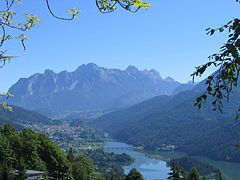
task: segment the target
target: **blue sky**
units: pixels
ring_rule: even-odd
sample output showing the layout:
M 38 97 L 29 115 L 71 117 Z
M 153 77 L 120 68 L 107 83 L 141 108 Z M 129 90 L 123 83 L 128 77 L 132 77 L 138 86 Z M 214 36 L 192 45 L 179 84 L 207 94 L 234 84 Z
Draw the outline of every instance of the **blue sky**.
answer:
M 13 60 L 0 70 L 1 81 L 0 92 L 5 91 L 21 77 L 27 77 L 38 72 L 42 72 L 46 69 L 51 69 L 57 72 L 65 70 L 72 71 L 82 64 L 92 62 L 104 67 L 125 69 L 129 65 L 133 65 L 141 69 L 154 69 L 158 70 L 163 78 L 170 76 L 178 81 L 183 82 L 191 80 L 190 75 L 196 66 L 208 61 L 207 57 L 213 53 L 218 52 L 218 49 L 226 39 L 226 35 L 221 34 L 211 37 L 206 35 L 205 29 L 209 27 L 219 27 L 234 17 L 239 16 L 240 5 L 233 0 L 208 0 L 196 1 L 191 0 L 171 1 L 155 0 L 149 1 L 153 5 L 146 11 L 140 11 L 134 14 L 124 11 L 119 8 L 114 13 L 108 14 L 103 14 L 99 13 L 95 5 L 95 0 L 79 1 L 81 0 L 61 0 L 55 1 L 51 0 L 55 13 L 64 16 L 67 9 L 77 6 L 81 11 L 80 16 L 77 20 L 71 22 L 61 21 L 55 19 L 51 17 L 46 8 L 44 1 L 40 0 L 25 0 L 23 5 L 18 11 L 26 10 L 40 17 L 41 23 L 39 24 L 27 34 L 29 39 L 26 44 L 27 50 L 22 57 Z M 15 45 L 8 48 L 17 49 Z

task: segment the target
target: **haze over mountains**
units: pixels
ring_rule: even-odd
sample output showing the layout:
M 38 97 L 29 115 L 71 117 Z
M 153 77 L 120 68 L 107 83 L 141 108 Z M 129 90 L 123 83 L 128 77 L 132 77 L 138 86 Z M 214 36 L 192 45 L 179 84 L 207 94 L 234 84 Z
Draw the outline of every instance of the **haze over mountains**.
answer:
M 46 70 L 43 74 L 39 73 L 35 74 L 28 78 L 22 78 L 8 90 L 15 96 L 9 102 L 9 103 L 32 110 L 43 112 L 50 112 L 57 113 L 65 111 L 112 110 L 128 106 L 159 95 L 171 95 L 177 87 L 181 84 L 169 77 L 165 79 L 162 79 L 159 73 L 155 70 L 138 70 L 135 66 L 130 66 L 125 70 L 103 68 L 91 63 L 89 64 L 80 66 L 73 72 L 64 71 L 59 73 L 56 73 L 50 70 Z
M 185 152 L 191 155 L 200 155 L 214 159 L 240 162 L 240 155 L 239 150 L 234 146 L 240 142 L 240 122 L 235 120 L 234 118 L 236 111 L 233 110 L 239 105 L 240 95 L 240 89 L 235 89 L 228 103 L 224 103 L 224 113 L 216 112 L 212 112 L 211 102 L 206 102 L 201 110 L 198 110 L 193 106 L 196 98 L 198 96 L 204 91 L 204 82 L 202 82 L 193 89 L 188 91 L 185 91 L 173 96 L 158 96 L 125 109 L 113 112 L 105 115 L 95 120 L 94 125 L 106 132 L 118 140 L 122 141 L 142 147 L 146 150 L 152 150 L 150 151 L 160 150 L 168 145 L 173 145 L 177 151 Z
M 185 85 L 175 81 L 171 78 L 162 79 L 159 73 L 154 70 L 138 70 L 135 66 L 130 66 L 125 70 L 101 68 L 94 64 L 88 64 L 79 66 L 74 72 L 62 71 L 64 72 L 56 73 L 50 70 L 46 70 L 43 74 L 35 74 L 28 78 L 22 78 L 8 90 L 15 96 L 11 100 L 11 104 L 37 111 L 59 113 L 67 111 L 73 114 L 79 111 L 83 112 L 103 110 L 117 110 L 94 120 L 93 124 L 115 138 L 128 143 L 140 146 L 147 150 L 158 150 L 168 145 L 174 145 L 176 150 L 185 152 L 192 155 L 201 155 L 216 159 L 235 161 L 240 163 L 240 154 L 234 145 L 239 143 L 240 135 L 240 122 L 233 120 L 234 114 L 234 110 L 238 105 L 240 98 L 239 94 L 240 89 L 235 89 L 230 102 L 224 105 L 224 114 L 213 112 L 210 103 L 206 103 L 200 111 L 196 110 L 193 106 L 196 97 L 200 95 L 204 89 L 204 81 L 197 85 L 189 83 Z
M 7 123 L 11 124 L 18 129 L 24 128 L 23 127 L 23 125 L 30 124 L 38 125 L 41 124 L 52 124 L 53 122 L 51 119 L 43 115 L 36 112 L 30 111 L 16 106 L 12 106 L 13 110 L 13 112 L 5 111 L 7 112 L 1 112 L 0 115 L 0 125 Z

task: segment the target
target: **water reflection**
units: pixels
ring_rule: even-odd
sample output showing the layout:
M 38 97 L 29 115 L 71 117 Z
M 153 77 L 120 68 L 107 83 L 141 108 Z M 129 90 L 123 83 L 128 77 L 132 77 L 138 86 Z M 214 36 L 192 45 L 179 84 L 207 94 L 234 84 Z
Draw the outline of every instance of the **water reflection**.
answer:
M 144 179 L 149 180 L 154 180 L 152 179 L 158 180 L 162 179 L 166 180 L 170 171 L 170 167 L 166 167 L 166 162 L 159 160 L 149 158 L 143 153 L 137 152 L 133 150 L 132 146 L 126 144 L 113 141 L 108 141 L 105 146 L 105 150 L 109 152 L 113 152 L 118 154 L 125 153 L 129 155 L 135 159 L 136 160 L 132 165 L 123 167 L 125 171 L 126 174 L 128 174 L 132 168 L 136 168 L 144 177 Z
M 166 167 L 166 161 L 171 159 L 174 158 L 180 158 L 186 155 L 184 153 L 170 152 L 163 152 L 158 154 L 158 157 L 161 157 L 160 160 L 147 157 L 144 153 L 137 152 L 133 150 L 133 147 L 127 144 L 111 140 L 111 141 L 107 142 L 104 148 L 105 148 L 106 151 L 110 152 L 119 153 L 117 154 L 125 153 L 129 155 L 134 158 L 135 158 L 135 162 L 129 166 L 124 167 L 125 173 L 127 174 L 133 168 L 135 168 L 139 170 L 144 177 L 144 179 L 149 180 L 166 180 L 170 171 L 170 167 Z M 222 161 L 216 161 L 203 157 L 195 157 L 197 156 L 193 157 L 204 162 L 208 163 L 213 166 L 220 169 L 222 173 L 223 173 L 227 180 L 239 180 L 240 178 L 240 164 L 238 163 L 234 163 Z

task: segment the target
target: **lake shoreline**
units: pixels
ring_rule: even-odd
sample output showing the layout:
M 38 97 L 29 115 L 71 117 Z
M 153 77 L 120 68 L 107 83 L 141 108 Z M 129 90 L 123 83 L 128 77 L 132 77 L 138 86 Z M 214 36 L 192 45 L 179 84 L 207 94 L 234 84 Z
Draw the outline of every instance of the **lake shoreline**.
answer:
M 139 153 L 146 157 L 146 159 L 151 160 L 154 162 L 161 162 L 162 168 L 166 168 L 165 171 L 168 168 L 168 172 L 165 172 L 165 177 L 161 177 L 159 177 L 164 179 L 165 178 L 167 179 L 167 175 L 170 171 L 169 167 L 166 164 L 168 160 L 179 158 L 186 156 L 187 156 L 186 153 L 181 152 L 169 151 L 162 151 L 154 152 L 142 150 L 131 145 L 124 143 L 121 142 L 115 139 L 113 139 L 107 138 L 106 143 L 104 146 L 104 150 L 107 143 L 116 143 L 124 146 L 121 150 L 117 151 L 116 149 L 114 153 L 124 153 L 128 154 L 127 152 L 129 151 L 123 149 L 125 148 L 129 148 L 135 153 Z M 239 172 L 240 167 L 240 163 L 237 163 L 222 161 L 213 160 L 206 157 L 198 156 L 188 156 L 193 158 L 209 164 L 221 170 L 225 177 L 226 175 L 227 180 L 234 180 L 239 179 L 240 175 L 240 170 Z M 129 166 L 125 167 L 123 167 L 125 171 L 125 173 L 129 173 L 131 167 L 132 168 L 139 162 L 135 162 Z M 141 171 L 143 171 L 147 169 L 149 172 L 153 169 L 150 168 L 149 170 L 147 166 L 143 166 L 143 168 L 142 169 L 137 166 L 136 166 L 138 170 L 142 173 Z M 145 179 L 150 180 L 150 178 L 146 177 L 144 177 Z M 136 157 L 132 157 L 137 161 Z M 162 171 L 162 169 L 157 170 Z M 129 155 L 131 156 L 131 152 Z M 163 166 L 165 163 L 165 167 Z M 155 171 L 158 169 L 154 169 Z
M 128 174 L 132 168 L 136 168 L 143 176 L 145 180 L 160 179 L 158 178 L 166 180 L 169 175 L 167 174 L 170 172 L 170 168 L 166 166 L 166 162 L 161 160 L 154 159 L 147 157 L 145 153 L 139 152 L 136 151 L 132 145 L 128 145 L 128 144 L 117 141 L 118 140 L 109 139 L 105 145 L 104 150 L 108 152 L 112 152 L 118 154 L 124 153 L 129 155 L 136 160 L 131 164 L 132 165 L 122 167 L 124 168 L 125 174 Z

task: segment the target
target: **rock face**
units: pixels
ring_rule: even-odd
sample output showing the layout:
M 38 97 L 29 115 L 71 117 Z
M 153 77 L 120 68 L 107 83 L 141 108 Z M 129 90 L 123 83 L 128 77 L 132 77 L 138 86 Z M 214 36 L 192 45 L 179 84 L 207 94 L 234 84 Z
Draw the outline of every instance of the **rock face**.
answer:
M 59 112 L 68 111 L 103 110 L 115 109 L 131 105 L 158 95 L 170 95 L 180 84 L 180 83 L 168 78 L 167 80 L 162 79 L 159 73 L 155 70 L 145 70 L 141 71 L 133 66 L 129 66 L 126 70 L 112 69 L 108 69 L 100 67 L 92 63 L 80 66 L 73 72 L 64 71 L 59 73 L 56 73 L 50 70 L 46 70 L 43 74 L 37 73 L 28 78 L 22 78 L 8 90 L 15 96 L 11 99 L 10 103 L 32 110 L 47 111 Z

